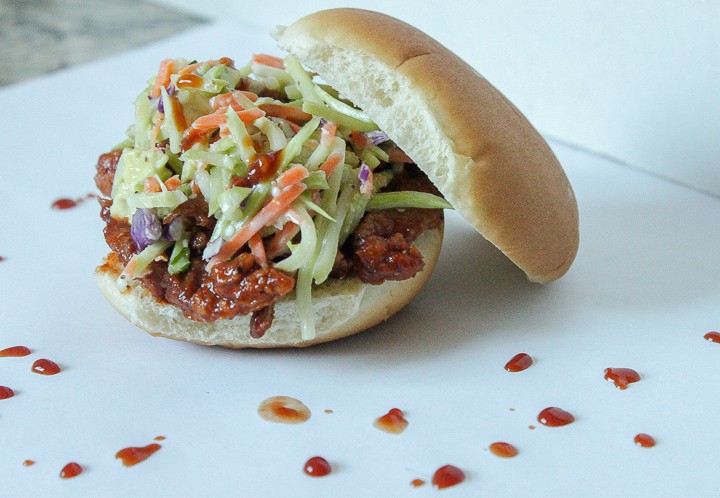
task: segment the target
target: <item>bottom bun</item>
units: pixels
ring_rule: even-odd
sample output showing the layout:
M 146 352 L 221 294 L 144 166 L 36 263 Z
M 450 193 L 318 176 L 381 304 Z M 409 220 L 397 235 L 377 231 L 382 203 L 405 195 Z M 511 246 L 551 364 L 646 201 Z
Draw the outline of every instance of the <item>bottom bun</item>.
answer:
M 414 277 L 403 281 L 389 281 L 381 285 L 369 285 L 354 277 L 341 280 L 330 279 L 313 290 L 313 305 L 316 327 L 316 337 L 309 340 L 302 339 L 293 292 L 275 305 L 275 316 L 271 328 L 259 340 L 249 336 L 250 315 L 241 315 L 229 320 L 219 320 L 210 323 L 198 322 L 185 317 L 180 309 L 172 305 L 159 303 L 136 281 L 122 291 L 117 285 L 116 280 L 122 270 L 119 264 L 113 263 L 118 258 L 108 258 L 95 272 L 99 287 L 112 306 L 133 324 L 153 335 L 205 345 L 218 345 L 233 348 L 245 348 L 302 347 L 337 339 L 357 333 L 374 326 L 390 317 L 411 301 L 420 291 L 431 275 L 439 256 L 442 243 L 443 233 L 442 227 L 424 232 L 416 241 L 416 245 L 423 255 L 424 269 Z

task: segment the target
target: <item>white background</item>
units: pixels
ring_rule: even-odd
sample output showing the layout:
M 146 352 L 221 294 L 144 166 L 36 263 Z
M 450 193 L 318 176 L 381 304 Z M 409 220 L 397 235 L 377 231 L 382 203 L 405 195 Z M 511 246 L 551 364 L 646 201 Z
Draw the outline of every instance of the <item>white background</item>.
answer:
M 233 0 L 162 0 L 168 4 L 215 18 L 234 18 L 253 22 L 266 31 L 319 9 L 343 6 L 370 8 L 398 17 L 422 29 L 465 59 L 510 98 L 543 133 L 630 164 L 720 195 L 720 98 L 717 91 L 720 78 L 720 3 L 712 0 L 675 1 L 671 0 L 607 1 L 597 2 L 566 0 L 449 1 L 407 0 L 388 2 L 361 2 L 276 0 L 266 9 Z

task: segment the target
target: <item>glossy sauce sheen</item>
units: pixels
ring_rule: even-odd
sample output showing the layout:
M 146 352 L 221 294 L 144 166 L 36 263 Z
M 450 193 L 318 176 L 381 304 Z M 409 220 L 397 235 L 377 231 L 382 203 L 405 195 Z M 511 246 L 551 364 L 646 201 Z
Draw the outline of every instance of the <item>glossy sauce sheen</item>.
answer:
M 10 398 L 14 396 L 15 395 L 14 391 L 10 388 L 5 386 L 0 386 L 0 400 L 2 400 Z
M 653 437 L 647 434 L 640 433 L 635 436 L 634 440 L 635 444 L 641 447 L 648 448 L 655 446 L 655 441 Z
M 517 456 L 518 450 L 511 444 L 504 442 L 496 442 L 489 445 L 489 450 L 495 455 L 499 457 L 506 458 L 511 458 Z
M 46 359 L 38 359 L 32 364 L 31 370 L 35 373 L 43 375 L 54 375 L 60 373 L 61 369 L 56 363 L 50 360 Z
M 23 357 L 31 354 L 31 350 L 24 346 L 13 346 L 0 350 L 0 357 Z
M 312 477 L 322 477 L 326 476 L 330 474 L 332 469 L 329 463 L 326 459 L 316 456 L 307 460 L 304 466 L 304 472 L 308 475 Z
M 510 359 L 506 364 L 504 368 L 510 372 L 519 372 L 527 369 L 533 364 L 533 360 L 531 356 L 526 353 L 519 353 Z
M 303 403 L 296 399 L 284 396 L 275 396 L 267 399 L 262 402 L 257 410 L 259 414 L 264 420 L 277 423 L 292 424 L 297 424 L 306 422 L 311 416 L 311 412 Z
M 127 447 L 117 452 L 116 459 L 121 459 L 124 466 L 128 467 L 133 466 L 145 460 L 151 456 L 161 448 L 161 444 L 153 443 L 143 447 Z
M 556 407 L 548 407 L 541 411 L 536 419 L 542 424 L 549 427 L 558 427 L 567 425 L 575 421 L 575 417 L 571 413 Z
M 60 473 L 60 477 L 64 479 L 68 479 L 73 478 L 81 474 L 83 470 L 82 466 L 74 462 L 71 462 L 64 466 Z
M 203 78 L 197 75 L 193 74 L 187 74 L 180 77 L 177 81 L 177 89 L 190 88 L 199 88 L 203 83 Z
M 404 418 L 404 414 L 400 409 L 392 408 L 388 413 L 376 419 L 373 425 L 378 429 L 391 434 L 400 434 L 408 427 L 408 421 Z
M 626 390 L 630 383 L 634 383 L 640 381 L 640 375 L 635 370 L 628 368 L 605 368 L 604 379 L 607 380 L 613 381 L 616 387 L 622 390 Z
M 432 478 L 432 485 L 440 489 L 442 489 L 457 485 L 464 481 L 465 475 L 462 470 L 452 465 L 446 465 L 436 470 Z
M 720 332 L 712 331 L 705 334 L 704 337 L 705 340 L 716 343 L 720 343 Z

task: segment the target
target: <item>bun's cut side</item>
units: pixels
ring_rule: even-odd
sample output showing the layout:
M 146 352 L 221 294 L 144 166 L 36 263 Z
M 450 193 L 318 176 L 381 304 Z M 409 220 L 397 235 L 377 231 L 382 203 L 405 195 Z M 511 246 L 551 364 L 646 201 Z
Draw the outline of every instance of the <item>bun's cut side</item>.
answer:
M 250 316 L 239 316 L 230 320 L 220 320 L 210 323 L 197 322 L 184 316 L 180 309 L 172 305 L 159 303 L 136 281 L 131 283 L 125 291 L 120 290 L 116 282 L 123 267 L 112 252 L 95 273 L 101 291 L 114 308 L 130 322 L 153 335 L 205 345 L 217 345 L 233 348 L 243 348 L 304 347 L 341 338 L 370 328 L 389 318 L 412 300 L 420 291 L 430 277 L 440 254 L 444 230 L 440 228 L 424 232 L 414 243 L 423 254 L 424 268 L 415 277 L 401 281 L 388 281 L 381 285 L 367 285 L 354 276 L 340 281 L 331 279 L 313 290 L 313 306 L 316 324 L 316 337 L 310 340 L 302 340 L 300 322 L 292 293 L 275 305 L 275 317 L 269 330 L 262 338 L 251 338 L 249 331 Z
M 278 31 L 278 43 L 366 112 L 420 167 L 466 220 L 524 271 L 530 280 L 543 283 L 557 279 L 567 271 L 574 259 L 578 248 L 578 212 L 574 194 L 563 170 L 546 142 L 514 105 L 470 66 L 435 40 L 408 24 L 383 14 L 356 9 L 333 9 L 309 15 Z

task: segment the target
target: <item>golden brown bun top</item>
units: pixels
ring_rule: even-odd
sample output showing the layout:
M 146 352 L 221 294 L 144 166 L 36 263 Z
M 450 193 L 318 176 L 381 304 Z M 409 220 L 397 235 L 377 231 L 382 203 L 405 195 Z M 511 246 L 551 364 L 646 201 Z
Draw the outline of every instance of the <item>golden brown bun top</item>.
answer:
M 534 281 L 547 282 L 563 276 L 573 261 L 578 247 L 578 211 L 573 191 L 561 166 L 545 141 L 513 104 L 463 60 L 426 34 L 403 22 L 383 14 L 357 9 L 333 9 L 310 14 L 279 32 L 278 45 L 294 55 L 367 112 L 390 137 L 413 158 L 467 221 L 501 250 Z

